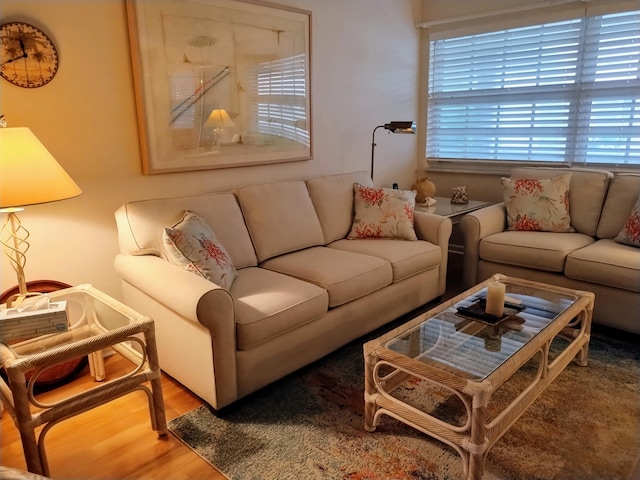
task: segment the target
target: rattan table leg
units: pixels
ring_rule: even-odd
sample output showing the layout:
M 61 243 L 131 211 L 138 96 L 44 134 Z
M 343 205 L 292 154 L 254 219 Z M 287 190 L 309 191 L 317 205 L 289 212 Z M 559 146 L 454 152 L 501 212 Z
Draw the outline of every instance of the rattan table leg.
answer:
M 160 377 L 161 375 L 157 350 L 155 330 L 152 322 L 149 328 L 145 329 L 144 334 L 147 353 L 147 358 L 149 369 L 154 375 L 150 382 L 151 386 L 153 403 L 152 422 L 152 428 L 157 431 L 159 436 L 167 435 L 167 426 L 161 381 Z
M 25 373 L 19 370 L 10 370 L 7 372 L 10 387 L 13 395 L 15 422 L 19 432 L 22 444 L 28 471 L 41 475 L 48 475 L 48 466 L 42 460 L 39 453 L 38 443 L 35 432 L 35 427 L 28 398 Z

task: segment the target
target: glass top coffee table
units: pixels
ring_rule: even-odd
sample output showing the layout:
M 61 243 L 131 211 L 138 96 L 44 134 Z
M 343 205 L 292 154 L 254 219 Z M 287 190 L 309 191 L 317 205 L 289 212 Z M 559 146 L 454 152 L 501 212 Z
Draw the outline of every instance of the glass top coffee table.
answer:
M 479 479 L 483 476 L 485 460 L 489 450 L 526 409 L 572 360 L 586 366 L 594 300 L 594 294 L 498 275 L 490 279 L 364 345 L 365 371 L 365 430 L 374 431 L 382 415 L 390 416 L 452 446 L 462 458 L 464 474 L 470 479 Z M 407 396 L 412 390 L 397 396 L 398 387 L 415 379 L 422 380 L 459 398 L 464 420 L 461 424 L 451 424 L 434 412 L 415 406 Z M 496 414 L 488 415 L 488 409 L 493 393 L 532 359 L 537 360 L 537 372 L 533 374 L 528 386 Z M 492 280 L 506 284 L 505 315 L 498 317 L 484 315 L 483 302 L 486 298 L 488 285 Z

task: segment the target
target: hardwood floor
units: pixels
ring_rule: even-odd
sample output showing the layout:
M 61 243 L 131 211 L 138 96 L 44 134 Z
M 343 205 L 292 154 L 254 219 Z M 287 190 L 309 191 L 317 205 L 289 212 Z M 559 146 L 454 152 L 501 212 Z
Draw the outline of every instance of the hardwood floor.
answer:
M 50 429 L 46 437 L 45 444 L 51 476 L 56 479 L 138 479 L 179 480 L 183 479 L 222 480 L 227 478 L 206 462 L 171 434 L 159 438 L 151 428 L 146 397 L 142 392 L 136 392 L 62 422 Z M 18 432 L 9 414 L 6 410 L 1 417 L 0 465 L 25 470 L 26 465 Z M 170 377 L 162 374 L 163 390 L 167 420 L 173 419 L 203 404 L 201 400 Z M 87 389 L 93 382 L 87 367 L 74 381 L 41 395 L 43 400 L 67 395 L 71 392 Z M 449 262 L 447 284 L 449 288 L 442 300 L 461 292 L 461 255 L 451 254 Z M 131 365 L 118 354 L 105 359 L 107 380 L 128 371 Z
M 114 401 L 64 421 L 54 427 L 48 432 L 45 442 L 51 477 L 57 479 L 146 479 L 171 480 L 192 479 L 222 480 L 226 478 L 171 434 L 160 437 L 151 429 L 147 398 L 142 392 L 134 392 Z M 6 409 L 1 418 L 0 465 L 23 470 L 27 470 L 18 431 Z M 162 379 L 167 421 L 195 408 L 203 402 L 171 378 L 163 374 Z M 66 395 L 70 392 L 84 389 L 93 382 L 87 367 L 74 381 L 40 396 L 44 400 Z M 130 364 L 118 354 L 104 359 L 108 378 L 129 371 Z

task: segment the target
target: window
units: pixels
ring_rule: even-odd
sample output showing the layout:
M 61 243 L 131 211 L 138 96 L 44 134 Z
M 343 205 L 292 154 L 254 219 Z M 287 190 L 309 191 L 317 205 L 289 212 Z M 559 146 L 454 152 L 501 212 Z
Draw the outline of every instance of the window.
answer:
M 430 40 L 426 156 L 431 160 L 519 161 L 574 165 L 640 166 L 640 11 L 635 11 L 545 24 L 453 38 Z

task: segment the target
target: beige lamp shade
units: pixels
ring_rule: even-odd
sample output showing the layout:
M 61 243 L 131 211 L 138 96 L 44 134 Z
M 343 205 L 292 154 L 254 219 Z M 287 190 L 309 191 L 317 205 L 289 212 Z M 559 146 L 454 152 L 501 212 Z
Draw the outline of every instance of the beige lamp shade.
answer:
M 71 198 L 79 195 L 83 192 L 64 170 L 29 128 L 23 127 L 15 128 L 0 128 L 0 209 L 13 208 L 56 201 Z
M 234 126 L 234 124 L 227 112 L 223 109 L 214 109 L 209 116 L 205 124 L 206 126 L 211 127 L 222 129 Z

